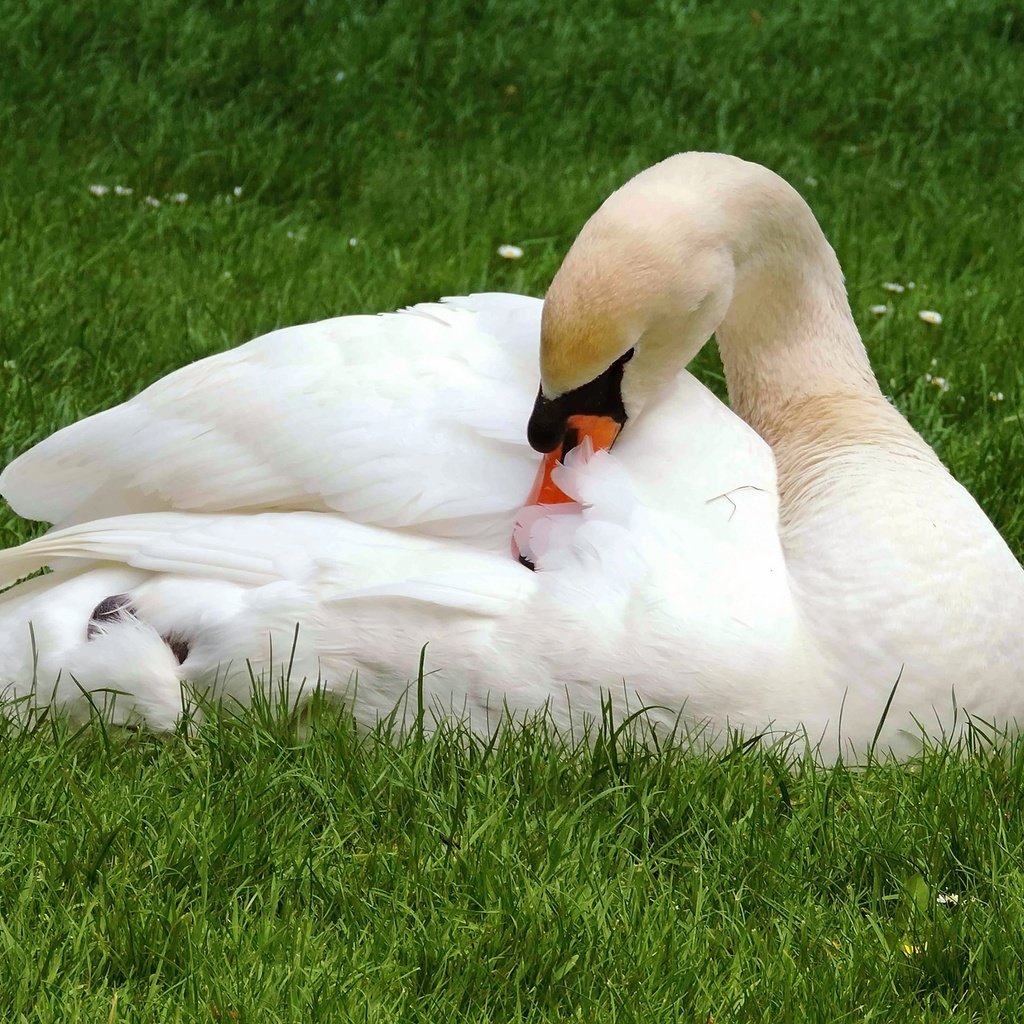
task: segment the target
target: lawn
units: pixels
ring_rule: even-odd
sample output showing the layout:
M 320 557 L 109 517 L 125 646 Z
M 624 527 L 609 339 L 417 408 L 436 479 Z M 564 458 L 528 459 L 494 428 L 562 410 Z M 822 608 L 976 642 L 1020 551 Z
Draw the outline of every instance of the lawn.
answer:
M 1020 249 L 1024 185 L 1024 6 L 981 0 L 886 5 L 868 0 L 733 2 L 530 2 L 198 3 L 28 0 L 0 8 L 0 379 L 4 462 L 59 426 L 125 398 L 174 367 L 282 325 L 488 288 L 540 294 L 583 220 L 615 185 L 677 149 L 722 149 L 771 165 L 805 194 L 842 259 L 855 312 L 883 387 L 980 501 L 1019 556 L 1024 550 Z M 538 723 L 483 741 L 449 731 L 396 744 L 356 735 L 344 716 L 314 713 L 306 738 L 271 708 L 240 720 L 225 713 L 194 735 L 165 739 L 93 729 L 4 736 L 0 766 L 0 1013 L 4 1020 L 165 1021 L 810 1021 L 1013 1020 L 1024 997 L 1024 749 L 1018 742 L 926 751 L 914 764 L 810 769 L 782 750 L 743 749 L 713 760 L 679 746 L 647 750 L 627 735 L 572 744 Z M 0 543 L 14 543 L 38 531 L 3 511 Z M 721 391 L 720 367 L 709 349 L 697 370 Z M 521 246 L 522 260 L 501 259 L 502 243 Z

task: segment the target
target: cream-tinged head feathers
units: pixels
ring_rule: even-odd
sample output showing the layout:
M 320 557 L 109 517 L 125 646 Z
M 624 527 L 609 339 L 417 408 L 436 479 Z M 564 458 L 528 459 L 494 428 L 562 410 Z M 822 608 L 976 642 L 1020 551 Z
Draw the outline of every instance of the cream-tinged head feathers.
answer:
M 819 378 L 838 368 L 853 381 L 870 379 L 870 369 L 849 313 L 838 263 L 806 203 L 782 178 L 765 168 L 724 154 L 683 153 L 643 171 L 612 195 L 585 225 L 551 284 L 544 306 L 541 343 L 542 394 L 552 399 L 587 384 L 630 348 L 636 350 L 622 377 L 622 397 L 628 417 L 635 416 L 650 394 L 682 369 L 717 330 L 720 342 L 729 333 L 731 351 L 722 353 L 734 402 L 742 409 L 748 393 L 765 397 L 764 367 L 776 378 L 797 367 L 802 380 L 774 381 L 784 390 L 819 392 Z M 812 334 L 817 325 L 814 310 L 831 309 L 845 325 L 838 358 L 833 345 L 817 357 L 798 335 L 765 337 L 759 318 L 782 304 L 787 308 L 775 310 L 786 323 L 802 322 Z M 787 356 L 789 344 L 799 351 Z
M 733 271 L 731 256 L 713 237 L 692 238 L 683 253 L 667 236 L 649 197 L 640 194 L 621 211 L 626 217 L 608 216 L 607 204 L 587 225 L 565 259 L 546 296 L 542 320 L 541 372 L 544 394 L 552 398 L 588 383 L 631 348 L 636 351 L 623 377 L 623 398 L 628 416 L 635 416 L 649 392 L 684 367 L 715 330 L 725 313 L 732 295 Z
M 689 202 L 685 176 L 671 183 L 658 173 L 665 163 L 640 174 L 612 195 L 585 225 L 554 278 L 545 299 L 541 338 L 541 375 L 544 394 L 552 398 L 586 384 L 631 348 L 636 350 L 623 381 L 624 399 L 629 386 L 643 379 L 642 392 L 686 364 L 717 327 L 732 297 L 733 259 L 712 216 Z M 627 401 L 627 411 L 632 417 L 638 410 Z M 677 156 L 665 164 L 686 160 Z M 681 338 L 681 327 L 690 338 Z

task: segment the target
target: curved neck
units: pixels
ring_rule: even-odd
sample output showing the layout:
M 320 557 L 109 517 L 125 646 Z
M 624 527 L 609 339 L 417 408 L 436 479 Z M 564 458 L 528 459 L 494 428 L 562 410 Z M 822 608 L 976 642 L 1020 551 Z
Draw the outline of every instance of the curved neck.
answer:
M 772 443 L 775 421 L 794 403 L 829 394 L 854 394 L 883 400 L 851 313 L 838 260 L 814 221 L 793 237 L 782 237 L 747 258 L 739 257 L 732 301 L 717 334 L 732 408 Z
M 828 456 L 855 447 L 869 446 L 874 453 L 938 460 L 928 446 L 882 395 L 851 313 L 838 260 L 812 217 L 806 223 L 788 226 L 790 231 L 749 259 L 738 258 L 734 298 L 717 334 L 732 408 L 770 444 L 776 457 L 783 525 L 792 522 L 807 496 L 831 476 Z

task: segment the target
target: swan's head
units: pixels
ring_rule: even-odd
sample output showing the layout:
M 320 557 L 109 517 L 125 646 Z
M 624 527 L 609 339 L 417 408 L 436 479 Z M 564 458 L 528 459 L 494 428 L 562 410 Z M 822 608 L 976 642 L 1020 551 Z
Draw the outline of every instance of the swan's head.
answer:
M 696 153 L 678 155 L 641 173 L 612 195 L 584 226 L 552 282 L 544 303 L 541 337 L 541 385 L 528 428 L 529 441 L 536 450 L 548 453 L 546 483 L 539 478 L 531 502 L 553 502 L 562 500 L 548 478 L 559 457 L 587 436 L 596 450 L 609 447 L 624 424 L 639 413 L 648 397 L 685 367 L 721 323 L 732 299 L 736 268 L 736 245 L 742 232 L 731 230 L 729 212 L 719 198 L 731 175 L 754 166 L 732 157 Z
M 717 333 L 733 407 L 756 428 L 771 412 L 797 397 L 878 390 L 850 312 L 839 264 L 807 204 L 782 178 L 762 166 L 723 154 L 683 153 L 643 171 L 612 195 L 585 225 L 554 278 L 544 304 L 541 334 L 541 385 L 527 430 L 531 446 L 546 455 L 527 505 L 568 502 L 551 475 L 564 453 L 588 437 L 595 451 L 610 447 L 625 424 L 640 414 L 646 402 L 686 366 L 712 335 Z

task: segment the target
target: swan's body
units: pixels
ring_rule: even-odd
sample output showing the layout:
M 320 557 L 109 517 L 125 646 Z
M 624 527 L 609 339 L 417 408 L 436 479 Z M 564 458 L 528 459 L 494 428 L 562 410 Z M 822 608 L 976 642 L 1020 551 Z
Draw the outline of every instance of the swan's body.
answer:
M 0 556 L 0 580 L 8 582 L 47 563 L 55 574 L 23 584 L 0 599 L 0 678 L 14 697 L 28 693 L 82 706 L 81 691 L 106 685 L 127 691 L 116 712 L 164 729 L 180 714 L 179 679 L 245 700 L 255 675 L 274 683 L 291 660 L 291 678 L 346 693 L 363 722 L 390 712 L 415 674 L 421 647 L 427 642 L 425 687 L 431 702 L 491 725 L 499 710 L 548 707 L 563 725 L 599 711 L 602 687 L 651 706 L 654 719 L 750 730 L 803 728 L 826 751 L 868 745 L 898 679 L 881 743 L 906 752 L 924 732 L 955 732 L 969 715 L 1007 725 L 1024 716 L 1020 671 L 1024 573 L 983 512 L 879 392 L 849 312 L 837 262 L 804 202 L 774 174 L 730 157 L 688 153 L 650 169 L 616 193 L 585 228 L 551 287 L 541 333 L 537 300 L 485 295 L 380 318 L 355 317 L 283 331 L 177 372 L 125 405 L 59 432 L 10 466 L 0 486 L 17 511 L 64 527 Z M 506 545 L 536 462 L 525 442 L 540 339 L 545 400 L 570 407 L 577 390 L 634 347 L 620 385 L 629 422 L 612 452 L 571 453 L 556 482 L 581 504 L 521 517 L 518 535 L 540 570 L 533 574 L 510 559 Z M 736 416 L 681 368 L 716 329 Z M 126 594 L 134 612 L 88 626 L 97 605 L 113 594 Z

